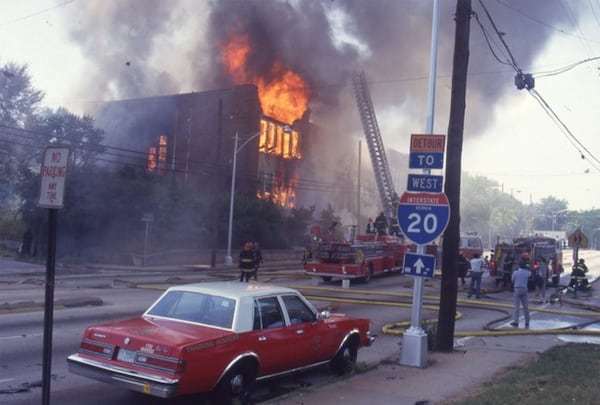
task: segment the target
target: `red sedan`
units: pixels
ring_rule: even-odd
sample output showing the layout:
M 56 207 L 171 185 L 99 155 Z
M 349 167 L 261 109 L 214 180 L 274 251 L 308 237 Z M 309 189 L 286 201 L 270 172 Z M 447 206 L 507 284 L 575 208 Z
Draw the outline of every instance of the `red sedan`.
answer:
M 328 363 L 333 371 L 342 374 L 353 370 L 360 346 L 370 346 L 374 340 L 369 331 L 369 320 L 317 311 L 306 298 L 293 289 L 269 285 L 232 282 L 212 282 L 171 287 L 140 317 L 86 328 L 78 353 L 69 356 L 67 360 L 70 372 L 154 396 L 166 398 L 187 394 L 211 392 L 219 403 L 230 403 L 235 399 L 244 403 L 249 399 L 253 382 Z

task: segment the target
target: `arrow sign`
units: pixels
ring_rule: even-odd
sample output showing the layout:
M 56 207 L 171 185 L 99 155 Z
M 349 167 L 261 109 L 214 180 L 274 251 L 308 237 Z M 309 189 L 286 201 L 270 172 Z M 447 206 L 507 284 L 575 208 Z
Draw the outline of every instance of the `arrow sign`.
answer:
M 407 252 L 404 257 L 403 272 L 410 275 L 425 277 L 434 277 L 435 260 L 435 256 L 431 255 L 418 254 L 409 252 Z

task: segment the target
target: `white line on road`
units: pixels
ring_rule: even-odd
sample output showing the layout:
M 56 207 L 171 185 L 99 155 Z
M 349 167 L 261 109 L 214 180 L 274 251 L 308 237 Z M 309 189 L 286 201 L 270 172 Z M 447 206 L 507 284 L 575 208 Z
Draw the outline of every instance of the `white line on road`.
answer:
M 30 337 L 39 337 L 44 335 L 40 333 L 35 333 L 37 334 L 26 334 L 11 336 L 0 337 L 0 341 L 5 340 L 18 339 Z

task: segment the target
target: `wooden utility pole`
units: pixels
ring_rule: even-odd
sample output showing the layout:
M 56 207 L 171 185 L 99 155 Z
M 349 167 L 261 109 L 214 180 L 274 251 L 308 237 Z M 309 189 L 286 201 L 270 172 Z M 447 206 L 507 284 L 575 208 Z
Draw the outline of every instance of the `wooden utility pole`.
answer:
M 466 102 L 467 71 L 469 58 L 469 45 L 471 9 L 471 0 L 457 0 L 457 5 L 455 18 L 456 24 L 451 97 L 449 124 L 447 139 L 447 158 L 444 191 L 448 198 L 450 207 L 450 214 L 449 223 L 444 234 L 442 246 L 443 251 L 440 302 L 440 308 L 438 314 L 438 326 L 435 342 L 435 350 L 442 351 L 452 351 L 453 347 L 458 284 L 457 277 L 457 264 L 460 235 L 460 201 L 461 167 L 464 121 Z

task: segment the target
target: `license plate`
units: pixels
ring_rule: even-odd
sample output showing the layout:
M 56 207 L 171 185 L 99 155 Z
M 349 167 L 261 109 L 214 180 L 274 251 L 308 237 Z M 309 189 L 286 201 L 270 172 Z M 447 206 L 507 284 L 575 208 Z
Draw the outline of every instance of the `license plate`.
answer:
M 137 352 L 129 350 L 121 349 L 118 351 L 117 358 L 118 360 L 129 363 L 133 363 L 135 360 L 136 353 Z

